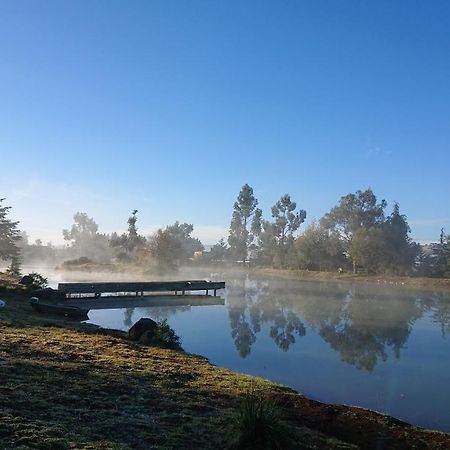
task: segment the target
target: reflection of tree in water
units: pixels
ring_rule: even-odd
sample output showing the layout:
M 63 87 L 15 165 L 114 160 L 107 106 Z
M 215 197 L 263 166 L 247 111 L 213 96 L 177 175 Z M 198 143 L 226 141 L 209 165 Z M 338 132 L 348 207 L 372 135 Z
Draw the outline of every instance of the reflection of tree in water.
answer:
M 305 336 L 306 332 L 306 328 L 297 316 L 291 311 L 286 311 L 282 308 L 274 314 L 273 323 L 270 330 L 270 335 L 279 348 L 284 351 L 288 350 L 290 345 L 295 343 L 294 332 L 299 336 Z
M 307 331 L 298 317 L 289 308 L 285 308 L 278 298 L 268 293 L 267 288 L 267 282 L 251 280 L 247 277 L 239 280 L 229 288 L 228 302 L 228 309 L 232 334 L 237 350 L 242 357 L 247 357 L 251 350 L 251 346 L 256 342 L 256 334 L 260 332 L 262 323 L 271 323 L 270 336 L 281 350 L 287 351 L 290 345 L 295 343 L 295 334 L 303 337 Z
M 247 310 L 253 303 L 258 291 L 258 287 L 251 283 L 247 276 L 239 279 L 236 279 L 229 285 L 227 301 L 229 318 L 230 320 L 231 334 L 240 356 L 244 358 L 250 354 L 251 346 L 256 340 L 256 333 L 253 328 L 249 323 L 247 319 Z
M 125 308 L 124 311 L 124 320 L 123 322 L 126 327 L 130 328 L 133 324 L 132 318 L 134 311 L 135 308 Z
M 380 360 L 385 362 L 388 358 L 387 348 L 391 349 L 396 358 L 400 358 L 400 351 L 405 345 L 412 329 L 412 323 L 422 315 L 422 309 L 419 303 L 409 299 L 400 299 L 367 293 L 362 289 L 357 291 L 355 287 L 341 303 L 339 314 L 320 324 L 319 334 L 333 349 L 339 353 L 342 360 L 360 369 L 372 371 Z
M 450 334 L 450 297 L 441 293 L 433 293 L 422 297 L 422 301 L 424 305 L 425 310 L 431 315 L 432 321 L 440 325 L 441 333 L 442 337 L 445 338 L 447 334 Z
M 231 285 L 227 302 L 233 339 L 240 355 L 244 357 L 248 355 L 264 323 L 270 324 L 270 336 L 281 350 L 288 351 L 297 336 L 304 336 L 306 332 L 305 323 L 319 334 L 340 356 L 343 361 L 360 369 L 372 371 L 380 361 L 386 361 L 391 354 L 398 359 L 408 339 L 415 321 L 422 316 L 425 308 L 424 302 L 405 291 L 394 291 L 381 287 L 356 286 L 351 288 L 347 285 L 324 283 L 292 283 L 285 281 L 260 282 L 247 277 L 239 280 Z M 450 329 L 450 306 L 448 302 L 431 302 L 429 306 L 434 318 L 447 333 Z

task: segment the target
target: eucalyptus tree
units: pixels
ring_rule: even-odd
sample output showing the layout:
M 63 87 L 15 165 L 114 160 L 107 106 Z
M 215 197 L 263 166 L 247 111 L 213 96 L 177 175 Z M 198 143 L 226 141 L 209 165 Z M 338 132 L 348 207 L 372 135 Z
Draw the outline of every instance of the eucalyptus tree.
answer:
M 295 211 L 297 207 L 296 203 L 292 201 L 289 194 L 285 194 L 273 205 L 271 211 L 273 221 L 262 220 L 261 225 L 261 232 L 258 239 L 259 249 L 258 259 L 260 263 L 273 265 L 277 267 L 285 267 L 293 264 L 293 261 L 288 261 L 290 256 L 294 259 L 293 255 L 294 251 L 294 234 L 306 218 L 306 210 Z
M 181 223 L 177 221 L 172 225 L 168 226 L 164 229 L 158 229 L 149 239 L 149 247 L 151 254 L 156 260 L 161 268 L 175 268 L 184 263 L 188 262 L 189 259 L 193 257 L 195 252 L 205 250 L 200 240 L 191 236 L 194 229 L 193 224 Z
M 351 260 L 354 273 L 361 263 L 358 259 L 361 255 L 360 249 L 370 240 L 371 244 L 373 235 L 375 235 L 374 240 L 378 239 L 378 232 L 371 232 L 372 229 L 381 228 L 385 220 L 384 211 L 386 207 L 385 199 L 378 203 L 375 195 L 370 188 L 365 191 L 358 190 L 356 193 L 351 193 L 341 198 L 337 206 L 333 207 L 321 220 L 321 224 L 327 229 L 338 233 L 343 242 L 345 252 Z
M 5 199 L 0 197 L 0 259 L 5 261 L 10 259 L 17 260 L 19 253 L 19 248 L 17 244 L 21 237 L 18 227 L 18 221 L 13 221 L 8 218 L 8 215 L 11 208 L 10 206 L 3 206 L 2 203 Z
M 116 232 L 112 234 L 109 242 L 111 247 L 115 248 L 119 251 L 118 258 L 124 260 L 131 260 L 135 255 L 136 251 L 144 247 L 146 242 L 146 238 L 138 234 L 137 226 L 136 226 L 138 210 L 134 209 L 127 221 L 128 227 L 126 232 L 119 236 Z
M 306 218 L 306 211 L 302 209 L 296 212 L 295 211 L 297 207 L 296 202 L 292 201 L 289 194 L 285 194 L 273 205 L 271 210 L 274 221 L 272 224 L 272 229 L 276 244 L 276 254 L 279 260 L 279 263 L 283 268 L 286 264 L 286 256 L 292 251 L 294 242 L 294 234 L 305 220 Z
M 87 257 L 98 262 L 104 262 L 109 261 L 112 255 L 109 246 L 107 236 L 98 232 L 98 225 L 93 218 L 89 217 L 85 212 L 78 212 L 73 216 L 74 222 L 70 229 L 64 229 L 62 232 L 64 240 L 68 242 L 68 253 L 73 257 Z
M 261 221 L 262 211 L 257 207 L 258 201 L 255 197 L 252 188 L 246 183 L 240 190 L 237 200 L 234 204 L 232 217 L 229 232 L 228 242 L 230 246 L 231 252 L 236 259 L 241 260 L 245 263 L 248 259 L 249 251 L 255 247 L 254 243 L 256 238 L 261 232 Z
M 341 240 L 339 236 L 336 232 L 328 230 L 316 222 L 314 220 L 295 241 L 295 245 L 297 256 L 297 262 L 299 267 L 303 269 L 314 270 L 334 270 L 346 267 L 346 260 Z

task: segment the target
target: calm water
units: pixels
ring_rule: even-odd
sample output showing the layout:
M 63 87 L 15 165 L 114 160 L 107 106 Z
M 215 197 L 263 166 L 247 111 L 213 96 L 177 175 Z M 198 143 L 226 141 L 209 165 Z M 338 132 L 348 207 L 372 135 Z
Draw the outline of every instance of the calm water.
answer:
M 383 286 L 373 286 L 262 279 L 221 275 L 213 278 L 226 280 L 225 306 L 157 307 L 89 311 L 90 322 L 101 326 L 126 330 L 141 317 L 165 318 L 181 337 L 186 351 L 208 357 L 212 363 L 241 372 L 264 377 L 289 386 L 311 398 L 326 402 L 361 406 L 384 412 L 414 424 L 428 428 L 450 431 L 450 294 L 422 293 Z

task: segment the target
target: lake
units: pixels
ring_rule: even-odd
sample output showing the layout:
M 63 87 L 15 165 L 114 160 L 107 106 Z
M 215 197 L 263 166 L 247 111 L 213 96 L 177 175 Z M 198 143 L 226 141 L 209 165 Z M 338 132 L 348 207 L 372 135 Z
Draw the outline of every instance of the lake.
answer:
M 126 330 L 141 317 L 165 318 L 182 339 L 183 348 L 188 352 L 203 355 L 216 365 L 245 373 L 264 377 L 291 387 L 311 398 L 325 402 L 360 406 L 383 412 L 419 426 L 450 432 L 450 293 L 423 292 L 382 285 L 311 282 L 261 278 L 240 274 L 214 274 L 211 278 L 217 281 L 226 281 L 225 306 L 160 307 L 132 308 L 89 311 L 89 322 L 104 327 Z

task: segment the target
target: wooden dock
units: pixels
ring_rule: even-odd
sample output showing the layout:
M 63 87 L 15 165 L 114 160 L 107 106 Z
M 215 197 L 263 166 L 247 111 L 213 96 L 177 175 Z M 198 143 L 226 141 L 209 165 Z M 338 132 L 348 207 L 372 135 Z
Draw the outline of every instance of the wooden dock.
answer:
M 204 291 L 207 296 L 211 291 L 215 297 L 218 290 L 225 288 L 225 282 L 217 282 L 202 280 L 190 280 L 186 281 L 165 281 L 143 282 L 106 282 L 84 283 L 58 283 L 58 290 L 66 299 L 84 297 L 88 296 L 96 298 L 105 297 L 142 297 L 154 294 L 159 294 L 186 295 L 186 292 Z

